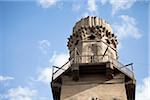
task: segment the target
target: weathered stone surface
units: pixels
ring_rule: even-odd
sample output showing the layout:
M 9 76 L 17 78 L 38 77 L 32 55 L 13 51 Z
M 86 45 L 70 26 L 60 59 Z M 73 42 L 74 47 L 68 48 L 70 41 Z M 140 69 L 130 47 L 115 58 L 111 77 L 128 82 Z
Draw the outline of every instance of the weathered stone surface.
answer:
M 109 81 L 105 81 L 103 74 L 101 77 L 95 76 L 86 76 L 90 78 L 84 79 L 84 78 L 82 79 L 78 82 L 74 82 L 72 81 L 68 78 L 63 78 L 63 84 L 61 90 L 61 100 L 92 100 L 92 98 L 99 98 L 96 100 L 115 100 L 113 99 L 120 100 L 127 100 L 126 92 L 125 88 L 124 77 L 123 75 L 119 75 L 117 76 L 113 79 Z
M 103 54 L 108 46 L 109 47 L 107 52 L 106 53 L 106 54 L 114 59 L 118 59 L 117 50 L 117 46 L 118 42 L 116 37 L 112 31 L 111 27 L 110 26 L 105 20 L 95 17 L 87 17 L 83 19 L 82 19 L 76 23 L 76 24 L 73 29 L 73 32 L 69 39 L 68 43 L 68 47 L 70 51 L 70 58 L 73 58 L 75 55 L 75 47 L 81 55 L 86 55 L 84 54 L 93 55 L 95 54 L 90 49 L 94 48 L 98 50 L 97 51 L 96 55 L 103 55 Z M 97 45 L 95 47 L 91 46 L 93 45 Z M 81 59 L 87 59 L 85 57 Z M 83 60 L 87 62 L 89 61 L 85 60 Z

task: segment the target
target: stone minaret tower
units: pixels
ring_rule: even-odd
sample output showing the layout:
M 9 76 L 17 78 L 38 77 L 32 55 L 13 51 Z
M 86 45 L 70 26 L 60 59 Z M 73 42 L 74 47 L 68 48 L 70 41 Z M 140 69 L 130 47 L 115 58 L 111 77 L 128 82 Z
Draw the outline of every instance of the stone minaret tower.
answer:
M 62 66 L 54 66 L 51 85 L 54 100 L 135 100 L 135 81 L 134 74 L 127 66 L 131 65 L 132 67 L 132 64 L 125 65 L 121 64 L 118 60 L 117 46 L 118 42 L 116 37 L 113 32 L 111 27 L 105 20 L 95 17 L 91 17 L 87 16 L 89 17 L 84 18 L 77 22 L 73 29 L 72 35 L 68 38 L 68 45 L 70 57 L 68 62 L 67 62 Z M 55 69 L 58 68 L 57 70 Z

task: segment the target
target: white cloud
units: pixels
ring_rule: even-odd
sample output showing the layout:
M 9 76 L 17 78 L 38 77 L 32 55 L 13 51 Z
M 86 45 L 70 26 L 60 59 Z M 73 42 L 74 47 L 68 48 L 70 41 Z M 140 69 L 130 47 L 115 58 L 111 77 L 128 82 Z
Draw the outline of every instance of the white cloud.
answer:
M 33 100 L 33 98 L 35 98 L 37 94 L 37 91 L 29 88 L 28 87 L 24 87 L 18 86 L 17 88 L 13 88 L 9 89 L 7 94 L 6 94 L 4 98 L 7 98 L 9 100 Z
M 65 53 L 61 53 L 57 54 L 55 51 L 51 59 L 50 60 L 50 64 L 51 62 L 53 66 L 54 65 L 60 67 L 68 61 L 69 55 Z
M 52 68 L 48 67 L 40 69 L 40 73 L 39 71 L 37 81 L 39 81 L 49 85 L 50 81 L 51 83 L 52 73 Z M 54 53 L 51 59 L 50 58 L 50 63 L 53 65 L 60 67 L 68 61 L 69 55 L 65 53 L 58 53 L 60 54 Z M 58 69 L 53 69 L 56 70 Z
M 38 72 L 37 71 L 38 75 L 36 78 L 35 80 L 35 78 L 31 78 L 31 81 L 36 81 L 37 82 L 38 81 L 43 83 L 47 85 L 49 85 L 51 81 L 52 77 L 52 68 L 50 67 L 43 67 L 45 68 L 40 68 Z M 55 51 L 49 61 L 50 65 L 54 65 L 60 67 L 68 61 L 69 55 L 65 53 L 57 53 Z M 42 47 L 47 48 L 47 45 L 49 42 L 45 40 L 44 40 L 39 43 L 43 44 L 41 45 L 41 49 L 42 49 L 44 48 Z M 56 70 L 55 67 L 54 70 Z
M 139 85 L 137 85 L 136 96 L 136 100 L 150 100 L 150 94 L 149 96 L 150 90 L 150 77 L 146 77 L 148 78 L 143 79 L 143 83 Z
M 72 10 L 78 12 L 80 10 L 81 6 L 82 5 L 73 3 L 72 6 Z
M 56 3 L 60 0 L 38 0 L 38 2 L 43 8 L 47 8 L 51 6 L 56 5 Z
M 87 3 L 88 7 L 88 11 L 92 13 L 96 13 L 97 11 L 97 9 L 96 0 L 88 0 Z
M 41 71 L 40 72 L 37 80 L 42 82 L 46 84 L 49 84 L 51 82 L 52 74 L 52 69 L 48 67 L 46 68 L 41 69 Z
M 110 0 L 100 0 L 101 4 L 104 5 Z
M 47 40 L 42 40 L 37 43 L 39 43 L 39 47 L 42 52 L 42 53 L 47 54 L 48 51 L 50 47 L 50 42 Z
M 120 39 L 128 37 L 131 37 L 137 39 L 141 37 L 142 35 L 140 32 L 140 31 L 137 26 L 137 22 L 136 19 L 127 15 L 121 15 L 120 18 L 122 20 L 118 22 L 120 23 L 115 23 L 112 25 L 116 34 L 117 34 L 118 38 Z
M 62 2 L 60 2 L 58 6 L 58 7 L 61 11 L 63 9 L 64 3 Z
M 0 75 L 0 81 L 2 81 L 13 80 L 14 78 L 15 77 L 5 76 Z
M 119 11 L 121 10 L 125 10 L 130 8 L 136 1 L 137 0 L 101 0 L 101 2 L 103 5 L 107 3 L 111 4 L 112 8 L 112 15 L 113 15 Z
M 98 16 L 99 15 L 98 10 L 98 4 L 97 6 L 98 0 L 88 0 L 86 1 L 87 5 L 83 5 L 83 2 L 81 6 L 80 4 L 81 7 L 84 6 L 86 7 L 81 14 L 81 16 L 80 17 L 94 16 Z M 77 20 L 81 19 L 79 18 L 77 18 Z M 84 1 L 84 3 L 85 3 L 85 2 Z

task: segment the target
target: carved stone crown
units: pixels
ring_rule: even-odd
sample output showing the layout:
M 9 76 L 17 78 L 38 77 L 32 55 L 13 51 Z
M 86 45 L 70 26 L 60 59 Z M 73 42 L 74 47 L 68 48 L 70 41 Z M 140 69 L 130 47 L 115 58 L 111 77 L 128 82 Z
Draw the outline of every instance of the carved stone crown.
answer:
M 67 47 L 68 46 L 71 51 L 74 47 L 79 41 L 94 40 L 98 41 L 101 40 L 109 45 L 116 50 L 117 49 L 117 45 L 118 43 L 117 38 L 113 32 L 111 26 L 104 20 L 97 17 L 93 17 L 87 16 L 89 17 L 83 18 L 77 22 L 73 28 L 73 30 L 72 34 L 69 39 Z

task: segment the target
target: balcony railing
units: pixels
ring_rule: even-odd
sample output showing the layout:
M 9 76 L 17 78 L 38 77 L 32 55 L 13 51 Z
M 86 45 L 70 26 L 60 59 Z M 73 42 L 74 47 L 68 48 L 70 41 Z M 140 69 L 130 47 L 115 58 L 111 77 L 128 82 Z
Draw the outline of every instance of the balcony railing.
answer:
M 131 64 L 130 69 L 128 68 L 124 65 L 119 62 L 119 61 L 112 59 L 112 63 L 114 64 L 115 68 L 116 68 L 121 71 L 121 72 L 125 74 L 132 79 L 134 79 L 133 66 Z
M 59 76 L 70 67 L 74 60 L 75 59 L 72 59 L 70 60 L 63 65 L 64 66 L 58 67 L 57 66 L 57 70 L 54 70 L 55 66 L 53 66 L 52 75 L 52 80 L 54 80 Z
M 96 63 L 105 62 L 109 61 L 109 56 L 105 55 L 106 56 L 100 55 L 84 55 L 80 56 L 78 54 L 75 58 L 74 64 L 75 63 Z
M 95 56 L 91 55 L 83 55 L 81 56 L 77 55 L 77 56 L 73 58 L 66 63 L 61 67 L 56 70 L 55 71 L 53 67 L 52 78 L 52 80 L 54 80 L 59 76 L 65 71 L 74 63 L 81 63 L 79 64 L 84 63 L 96 63 L 107 62 L 111 62 L 114 66 L 116 68 L 120 71 L 125 74 L 132 79 L 134 79 L 134 74 L 132 69 L 132 71 L 128 68 L 126 67 L 118 61 L 114 59 L 107 55 L 104 56 L 100 55 L 93 55 Z

